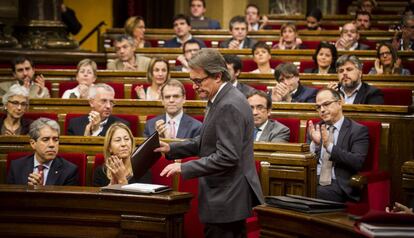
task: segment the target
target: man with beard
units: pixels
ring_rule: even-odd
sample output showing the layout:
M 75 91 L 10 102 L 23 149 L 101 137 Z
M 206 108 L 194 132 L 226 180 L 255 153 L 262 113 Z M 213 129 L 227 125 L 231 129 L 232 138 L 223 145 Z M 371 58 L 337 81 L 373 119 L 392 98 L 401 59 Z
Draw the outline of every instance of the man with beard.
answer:
M 153 118 L 146 122 L 143 136 L 148 137 L 157 130 L 161 138 L 193 138 L 199 135 L 202 123 L 195 119 L 189 116 L 183 112 L 183 106 L 185 102 L 185 89 L 182 83 L 175 79 L 171 79 L 161 87 L 161 99 L 166 113 Z
M 125 124 L 129 127 L 129 122 L 115 116 L 111 115 L 114 105 L 115 105 L 114 100 L 115 94 L 114 90 L 111 86 L 102 83 L 91 86 L 89 90 L 88 95 L 89 102 L 91 109 L 90 114 L 74 118 L 69 121 L 69 125 L 67 135 L 101 136 L 105 136 L 106 132 L 112 124 L 116 122 L 120 122 Z
M 344 98 L 344 104 L 377 104 L 379 105 L 384 104 L 384 100 L 383 93 L 378 89 L 362 81 L 362 62 L 354 55 L 343 55 L 339 57 L 336 63 L 336 67 L 337 69 L 339 82 L 330 82 L 327 87 L 336 90 L 340 92 Z
M 173 19 L 173 28 L 176 36 L 173 38 L 165 42 L 164 47 L 169 48 L 178 48 L 182 47 L 185 42 L 191 39 L 197 40 L 199 44 L 201 48 L 202 48 L 206 47 L 204 42 L 201 40 L 194 38 L 190 32 L 192 28 L 190 20 L 188 16 L 181 14 L 177 14 Z
M 353 190 L 349 183 L 352 176 L 358 173 L 361 169 L 368 154 L 369 140 L 368 128 L 350 119 L 344 117 L 342 109 L 343 104 L 343 100 L 341 96 L 336 90 L 326 88 L 320 90 L 316 97 L 316 109 L 322 121 L 315 125 L 309 120 L 308 133 L 311 142 L 310 146 L 311 152 L 315 153 L 318 161 L 317 168 L 317 176 L 318 180 L 317 193 L 317 198 L 341 202 L 345 202 L 349 200 L 358 201 L 360 194 Z
M 205 224 L 204 232 L 205 238 L 216 237 L 246 237 L 246 226 L 245 219 L 252 215 L 252 207 L 263 203 L 263 196 L 258 176 L 255 167 L 253 151 L 253 136 L 254 122 L 251 109 L 244 95 L 229 83 L 230 79 L 225 61 L 220 53 L 214 49 L 202 49 L 189 61 L 190 73 L 190 78 L 194 83 L 193 87 L 202 99 L 208 100 L 204 122 L 199 136 L 191 140 L 169 144 L 160 141 L 161 147 L 154 151 L 165 153 L 168 159 L 179 159 L 197 155 L 199 159 L 181 163 L 174 163 L 166 166 L 160 175 L 168 177 L 178 173 L 185 179 L 198 178 L 199 190 L 198 196 L 199 212 L 200 221 Z
M 23 86 L 29 90 L 29 98 L 33 99 L 34 98 L 50 98 L 49 90 L 45 87 L 45 80 L 43 76 L 39 75 L 35 76 L 35 72 L 34 65 L 32 60 L 23 56 L 19 56 L 11 61 L 12 67 L 13 75 L 16 81 L 4 82 L 0 83 L 0 96 L 2 96 L 8 91 L 11 86 L 15 84 L 19 84 Z
M 108 62 L 107 67 L 108 70 L 113 70 L 134 71 L 146 71 L 150 62 L 150 58 L 140 55 L 135 53 L 136 48 L 134 39 L 130 36 L 126 35 L 119 35 L 115 40 L 114 45 L 116 53 L 118 58 L 114 60 Z
M 39 118 L 30 125 L 29 135 L 30 137 L 30 144 L 34 152 L 34 154 L 12 161 L 10 166 L 10 170 L 7 177 L 7 184 L 42 185 L 79 185 L 78 180 L 78 170 L 77 166 L 57 156 L 59 148 L 59 139 L 60 129 L 58 123 L 53 120 L 45 118 Z
M 193 29 L 221 29 L 220 23 L 216 20 L 208 18 L 204 16 L 207 10 L 206 7 L 206 1 L 204 0 L 190 0 L 191 25 Z

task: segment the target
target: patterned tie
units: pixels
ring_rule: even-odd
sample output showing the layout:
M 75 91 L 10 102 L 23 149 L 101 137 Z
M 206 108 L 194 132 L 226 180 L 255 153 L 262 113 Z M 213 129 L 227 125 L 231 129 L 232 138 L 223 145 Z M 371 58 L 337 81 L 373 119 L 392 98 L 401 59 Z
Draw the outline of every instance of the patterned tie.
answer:
M 319 180 L 319 184 L 322 186 L 330 185 L 331 184 L 332 176 L 332 161 L 328 160 L 330 159 L 330 155 L 324 147 L 321 149 L 324 151 L 322 159 L 321 171 Z M 333 143 L 334 135 L 334 131 L 335 127 L 334 126 L 330 126 L 329 129 L 328 141 L 328 145 L 331 143 Z
M 43 172 L 44 166 L 42 165 L 38 165 L 37 168 L 38 172 L 41 176 L 41 180 L 40 178 L 41 182 L 41 185 L 45 184 L 44 183 L 44 177 Z
M 176 138 L 175 134 L 176 136 L 175 121 L 173 120 L 169 120 L 169 126 L 170 128 L 169 133 L 169 137 L 172 138 Z

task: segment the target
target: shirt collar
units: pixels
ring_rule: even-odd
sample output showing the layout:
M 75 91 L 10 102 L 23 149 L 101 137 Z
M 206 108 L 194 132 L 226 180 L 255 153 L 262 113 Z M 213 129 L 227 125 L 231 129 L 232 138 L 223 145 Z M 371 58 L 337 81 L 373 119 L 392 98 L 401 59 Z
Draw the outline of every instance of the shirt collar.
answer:
M 38 165 L 43 165 L 44 169 L 50 169 L 51 164 L 53 161 L 54 160 L 50 160 L 42 164 L 40 164 L 36 158 L 36 152 L 34 155 L 34 168 L 37 168 Z
M 261 131 L 265 130 L 264 129 L 267 125 L 269 121 L 270 120 L 266 120 L 265 123 L 264 123 L 259 127 L 257 128 Z
M 172 118 L 167 112 L 166 115 L 166 121 L 167 123 L 171 120 L 175 122 L 175 124 L 177 124 L 181 121 L 183 114 L 183 110 L 181 110 L 179 114 Z
M 347 96 L 346 92 L 344 91 L 343 87 L 340 87 L 341 92 L 343 93 L 345 97 L 351 97 L 358 92 L 362 85 L 362 82 L 359 83 L 359 84 L 350 95 L 351 96 Z
M 341 128 L 344 121 L 344 116 L 342 116 L 340 120 L 339 119 L 336 123 L 335 122 L 333 126 L 334 126 L 337 131 L 339 131 Z
M 181 44 L 186 43 L 182 41 L 181 40 L 179 37 L 176 37 L 177 42 Z M 189 33 L 189 37 L 185 40 L 187 41 L 192 39 L 192 34 Z
M 210 103 L 214 103 L 214 99 L 215 100 L 217 96 L 223 88 L 227 83 L 228 82 L 224 82 L 219 88 L 217 92 L 210 101 L 212 102 Z

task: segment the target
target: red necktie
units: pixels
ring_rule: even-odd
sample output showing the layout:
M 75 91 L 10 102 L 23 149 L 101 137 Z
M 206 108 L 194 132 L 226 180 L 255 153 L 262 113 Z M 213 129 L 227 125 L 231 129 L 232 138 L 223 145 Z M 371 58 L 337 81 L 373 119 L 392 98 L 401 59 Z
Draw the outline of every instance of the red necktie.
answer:
M 44 179 L 43 172 L 44 166 L 43 165 L 39 165 L 37 166 L 38 172 L 41 176 L 41 185 L 45 184 L 44 183 Z

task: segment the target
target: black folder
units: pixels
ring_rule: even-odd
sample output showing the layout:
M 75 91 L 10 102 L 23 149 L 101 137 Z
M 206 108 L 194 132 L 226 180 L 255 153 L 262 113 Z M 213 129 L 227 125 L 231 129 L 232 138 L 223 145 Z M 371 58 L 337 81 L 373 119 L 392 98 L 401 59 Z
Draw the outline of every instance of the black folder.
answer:
M 156 148 L 160 147 L 159 138 L 158 132 L 156 130 L 152 135 L 145 140 L 140 146 L 135 149 L 131 156 L 131 163 L 134 177 L 137 180 L 143 176 L 158 160 L 161 156 L 161 152 L 153 152 Z
M 312 198 L 294 195 L 288 195 L 286 196 L 266 196 L 265 200 L 267 204 L 273 206 L 302 212 L 309 213 L 316 213 L 331 212 L 342 211 L 346 208 L 344 203 L 334 202 L 326 200 Z

